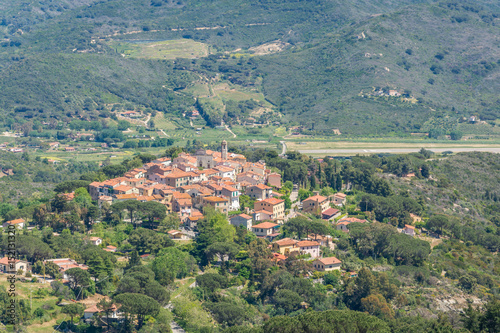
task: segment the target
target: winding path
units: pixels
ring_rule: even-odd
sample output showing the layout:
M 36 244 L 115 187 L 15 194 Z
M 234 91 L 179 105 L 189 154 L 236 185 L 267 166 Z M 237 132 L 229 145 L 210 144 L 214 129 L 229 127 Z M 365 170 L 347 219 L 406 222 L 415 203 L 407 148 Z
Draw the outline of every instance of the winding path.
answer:
M 286 153 L 287 147 L 285 141 L 280 141 L 280 142 L 282 145 L 282 151 L 281 155 L 283 155 L 283 157 Z
M 229 129 L 228 125 L 225 125 L 226 130 L 232 134 L 234 139 L 235 138 L 237 137 L 235 133 L 231 131 L 233 130 Z

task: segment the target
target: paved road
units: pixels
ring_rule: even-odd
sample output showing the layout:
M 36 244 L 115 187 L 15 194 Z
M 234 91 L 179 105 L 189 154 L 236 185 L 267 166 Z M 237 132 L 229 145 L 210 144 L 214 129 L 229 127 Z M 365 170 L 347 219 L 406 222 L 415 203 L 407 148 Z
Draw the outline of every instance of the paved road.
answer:
M 285 155 L 286 153 L 287 147 L 285 142 L 284 141 L 280 141 L 280 142 L 282 145 L 282 151 L 281 155 Z
M 293 203 L 296 199 L 297 201 L 298 195 L 298 185 L 296 188 L 294 185 L 294 187 L 290 194 L 290 199 Z
M 385 149 L 327 149 L 305 150 L 299 150 L 300 153 L 305 154 L 333 154 L 331 155 L 340 154 L 365 154 L 388 153 L 405 153 L 418 152 L 421 148 L 389 148 Z M 455 153 L 462 152 L 475 152 L 473 151 L 483 152 L 500 153 L 500 147 L 483 147 L 479 148 L 461 147 L 456 148 L 425 148 L 436 153 L 441 153 L 446 151 L 450 151 Z

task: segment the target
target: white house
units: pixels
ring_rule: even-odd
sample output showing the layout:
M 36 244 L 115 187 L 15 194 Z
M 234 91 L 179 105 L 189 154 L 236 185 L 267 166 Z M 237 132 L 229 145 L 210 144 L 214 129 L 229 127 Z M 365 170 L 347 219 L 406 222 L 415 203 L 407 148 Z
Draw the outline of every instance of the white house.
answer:
M 296 243 L 296 246 L 299 247 L 299 251 L 303 254 L 307 254 L 308 253 L 310 254 L 312 258 L 316 258 L 320 256 L 320 245 L 318 242 L 314 241 L 304 240 L 306 241 L 301 241 Z
M 8 257 L 4 257 L 0 259 L 0 271 L 4 273 L 16 273 L 18 270 L 29 271 L 29 263 L 25 261 L 16 259 L 12 261 L 9 261 Z
M 10 226 L 14 226 L 18 229 L 23 229 L 26 222 L 24 219 L 20 218 L 19 219 L 11 220 L 4 223 L 3 226 L 4 228 L 8 228 Z
M 252 232 L 258 237 L 267 237 L 273 235 L 271 234 L 275 234 L 279 225 L 274 223 L 268 222 L 264 222 L 259 224 L 252 226 Z
M 90 237 L 90 242 L 94 245 L 98 246 L 102 244 L 102 239 L 98 237 Z
M 409 235 L 413 237 L 415 236 L 415 227 L 410 225 L 405 225 L 405 226 L 402 231 L 402 233 Z

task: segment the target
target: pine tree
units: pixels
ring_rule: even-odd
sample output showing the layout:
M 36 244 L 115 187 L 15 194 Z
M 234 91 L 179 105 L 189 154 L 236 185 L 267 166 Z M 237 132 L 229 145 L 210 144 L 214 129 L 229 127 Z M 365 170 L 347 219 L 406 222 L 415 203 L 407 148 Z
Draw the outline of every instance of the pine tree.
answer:
M 102 258 L 101 257 L 96 255 L 96 256 L 90 259 L 87 263 L 88 267 L 89 265 L 88 271 L 91 275 L 92 277 L 96 278 L 100 275 L 104 273 L 106 273 L 107 268 Z
M 129 261 L 126 267 L 126 269 L 129 269 L 135 266 L 141 265 L 141 261 L 137 251 L 133 251 L 131 254 Z
M 311 191 L 315 190 L 316 186 L 317 186 L 316 182 L 316 178 L 313 174 L 311 177 L 310 185 Z
M 336 177 L 336 188 L 334 188 L 338 191 L 341 191 L 342 187 L 342 178 L 339 172 Z
M 112 276 L 113 274 L 114 265 L 110 259 L 108 258 L 110 257 L 106 257 L 104 260 L 105 271 L 107 275 L 108 276 Z

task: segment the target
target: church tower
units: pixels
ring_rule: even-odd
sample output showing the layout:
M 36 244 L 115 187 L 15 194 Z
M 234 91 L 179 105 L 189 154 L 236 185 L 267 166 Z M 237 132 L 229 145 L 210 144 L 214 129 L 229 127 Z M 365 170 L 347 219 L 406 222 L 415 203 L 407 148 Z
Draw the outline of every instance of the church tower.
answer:
M 224 140 L 223 139 L 221 146 L 221 156 L 223 161 L 227 160 L 227 156 L 228 152 L 227 142 Z

